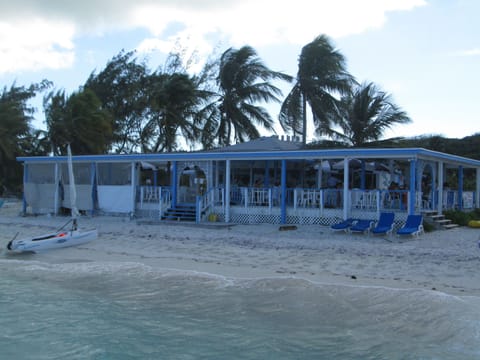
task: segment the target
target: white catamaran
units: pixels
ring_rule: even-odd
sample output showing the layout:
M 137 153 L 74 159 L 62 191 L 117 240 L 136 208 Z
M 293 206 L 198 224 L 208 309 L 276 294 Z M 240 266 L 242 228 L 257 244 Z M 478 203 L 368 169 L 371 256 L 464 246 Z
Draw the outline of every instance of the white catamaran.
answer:
M 35 252 L 84 244 L 97 238 L 98 234 L 97 230 L 93 229 L 85 231 L 78 230 L 77 225 L 77 220 L 79 213 L 76 204 L 76 193 L 73 169 L 72 156 L 70 146 L 68 144 L 68 166 L 70 189 L 71 217 L 72 217 L 70 221 L 72 225 L 69 230 L 63 230 L 61 229 L 55 232 L 29 238 L 21 239 L 14 239 L 9 242 L 7 246 L 7 249 L 13 252 Z

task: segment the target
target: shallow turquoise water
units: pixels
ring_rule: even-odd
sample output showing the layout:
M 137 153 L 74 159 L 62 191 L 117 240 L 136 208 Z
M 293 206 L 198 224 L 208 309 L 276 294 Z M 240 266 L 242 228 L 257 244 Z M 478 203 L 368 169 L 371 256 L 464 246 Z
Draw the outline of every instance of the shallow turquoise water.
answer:
M 48 264 L 35 261 L 33 257 L 25 260 L 0 259 L 0 358 L 5 359 L 333 359 L 480 359 L 480 301 L 476 298 L 461 298 L 431 291 L 339 286 L 315 284 L 299 279 L 236 280 L 185 272 L 159 271 L 137 264 L 80 263 Z

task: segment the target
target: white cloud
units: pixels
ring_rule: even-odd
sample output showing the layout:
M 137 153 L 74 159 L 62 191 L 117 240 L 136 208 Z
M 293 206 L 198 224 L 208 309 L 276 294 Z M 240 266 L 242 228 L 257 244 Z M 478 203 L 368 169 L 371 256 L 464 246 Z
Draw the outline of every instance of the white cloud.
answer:
M 265 45 L 286 43 L 304 45 L 323 32 L 335 38 L 363 32 L 372 28 L 380 28 L 385 22 L 387 13 L 393 11 L 406 11 L 426 4 L 426 0 L 294 0 L 135 0 L 89 0 L 75 1 L 53 0 L 17 0 L 0 4 L 0 73 L 22 69 L 54 68 L 71 66 L 74 58 L 73 49 L 74 39 L 85 34 L 98 36 L 105 32 L 138 28 L 147 28 L 153 36 L 139 45 L 139 50 L 158 49 L 164 52 L 178 38 L 185 42 L 184 47 L 194 48 L 202 54 L 210 52 L 209 36 L 226 39 L 232 46 L 250 45 L 256 47 Z M 171 24 L 182 24 L 181 29 L 174 33 L 166 34 Z
M 214 11 L 209 7 L 193 10 L 187 7 L 170 8 L 159 5 L 139 6 L 135 12 L 135 25 L 147 27 L 156 35 L 161 35 L 167 24 L 173 20 L 184 24 L 186 28 L 185 33 L 205 35 L 220 32 L 230 39 L 231 43 L 236 46 L 247 44 L 254 46 L 283 43 L 298 44 L 305 44 L 321 33 L 326 33 L 333 37 L 339 37 L 359 33 L 371 28 L 381 27 L 386 22 L 386 13 L 390 11 L 409 10 L 427 3 L 423 0 L 332 0 L 298 0 L 294 1 L 286 0 L 244 0 L 233 2 L 228 6 L 215 7 Z
M 466 57 L 475 56 L 479 56 L 480 54 L 480 48 L 472 48 L 474 49 L 465 50 L 453 53 L 452 55 L 455 56 Z
M 8 23 L 0 22 L 0 73 L 5 73 L 23 70 L 34 70 L 41 69 L 46 67 L 56 69 L 70 67 L 74 60 L 73 43 L 72 39 L 74 31 L 72 25 L 65 23 L 51 22 L 47 22 L 41 19 L 30 19 L 27 21 L 19 22 L 14 25 Z

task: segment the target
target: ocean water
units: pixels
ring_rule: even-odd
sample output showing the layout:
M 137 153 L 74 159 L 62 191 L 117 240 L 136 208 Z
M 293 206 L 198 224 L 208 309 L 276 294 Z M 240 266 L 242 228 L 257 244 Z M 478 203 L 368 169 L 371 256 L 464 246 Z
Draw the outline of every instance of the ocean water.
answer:
M 156 270 L 140 264 L 120 263 L 75 262 L 64 264 L 42 263 L 34 256 L 0 258 L 0 359 L 282 359 L 480 359 L 480 299 L 473 297 L 458 297 L 432 291 L 326 285 L 293 278 L 260 279 L 252 280 L 227 279 L 198 273 L 169 270 Z

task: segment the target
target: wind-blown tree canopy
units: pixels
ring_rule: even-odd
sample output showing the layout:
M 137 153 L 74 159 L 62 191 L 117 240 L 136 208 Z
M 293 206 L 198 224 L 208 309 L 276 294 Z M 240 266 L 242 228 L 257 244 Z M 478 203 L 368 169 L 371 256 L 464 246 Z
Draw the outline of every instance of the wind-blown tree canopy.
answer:
M 8 89 L 5 87 L 0 93 L 0 193 L 3 192 L 4 187 L 13 188 L 15 184 L 21 184 L 21 165 L 16 162 L 16 157 L 24 155 L 43 155 L 43 153 L 36 153 L 30 150 L 36 135 L 30 124 L 36 109 L 29 105 L 28 101 L 35 97 L 38 93 L 43 91 L 52 85 L 49 81 L 45 80 L 38 84 L 32 84 L 27 88 L 22 86 L 20 87 L 14 84 Z
M 281 90 L 269 82 L 276 79 L 290 81 L 291 77 L 282 73 L 270 70 L 261 60 L 254 49 L 248 45 L 238 49 L 230 48 L 223 53 L 219 62 L 219 70 L 217 78 L 218 91 L 218 98 L 210 108 L 211 112 L 204 125 L 210 131 L 214 128 L 213 137 L 220 147 L 230 145 L 232 141 L 241 142 L 260 137 L 258 127 L 262 127 L 268 130 L 273 130 L 273 120 L 267 111 L 262 107 L 257 105 L 258 102 L 281 102 L 278 98 L 281 94 Z M 211 143 L 215 142 L 204 138 L 203 142 Z
M 390 95 L 380 90 L 372 83 L 364 84 L 356 87 L 351 94 L 342 97 L 340 103 L 339 112 L 340 116 L 337 123 L 341 131 L 333 129 L 328 129 L 327 134 L 335 140 L 340 141 L 349 146 L 359 147 L 371 142 L 380 140 L 386 130 L 398 124 L 405 124 L 411 122 L 405 111 L 401 110 L 398 106 L 393 103 Z
M 293 131 L 293 135 L 302 134 L 303 143 L 306 144 L 307 132 L 307 103 L 312 112 L 317 134 L 321 135 L 332 126 L 338 107 L 338 97 L 349 92 L 352 85 L 356 81 L 346 70 L 346 62 L 344 56 L 334 48 L 328 36 L 322 35 L 303 47 L 299 59 L 296 81 L 292 89 L 282 104 L 279 117 L 280 123 L 285 131 Z
M 188 143 L 195 143 L 198 139 L 198 130 L 194 123 L 194 119 L 198 103 L 200 100 L 195 83 L 191 77 L 185 73 L 156 73 L 150 76 L 149 114 L 148 115 L 149 120 L 142 132 L 142 150 L 145 152 L 161 152 L 165 151 L 170 152 L 177 150 L 179 134 L 183 135 L 183 139 Z
M 102 106 L 112 114 L 114 121 L 113 129 L 114 133 L 113 140 L 113 150 L 118 153 L 130 153 L 142 147 L 142 139 L 141 135 L 145 122 L 145 118 L 148 106 L 148 96 L 146 87 L 148 82 L 148 70 L 145 64 L 137 61 L 134 57 L 135 52 L 124 52 L 122 51 L 108 62 L 105 68 L 97 74 L 92 73 L 84 85 L 84 89 L 91 89 L 102 102 Z
M 44 104 L 48 133 L 54 154 L 66 154 L 67 143 L 71 145 L 72 152 L 77 155 L 86 154 L 102 154 L 107 153 L 110 148 L 113 134 L 112 129 L 112 119 L 111 115 L 107 110 L 103 109 L 102 104 L 93 91 L 88 88 L 72 94 L 70 97 L 66 97 L 64 91 L 51 92 L 44 100 Z
M 147 77 L 147 103 L 146 122 L 141 133 L 142 152 L 171 152 L 177 150 L 182 139 L 186 145 L 194 145 L 199 142 L 200 134 L 198 119 L 199 106 L 205 101 L 206 92 L 200 89 L 200 83 L 206 80 L 193 75 L 189 75 L 187 70 L 190 60 L 184 61 L 181 50 L 169 54 L 163 66 Z

